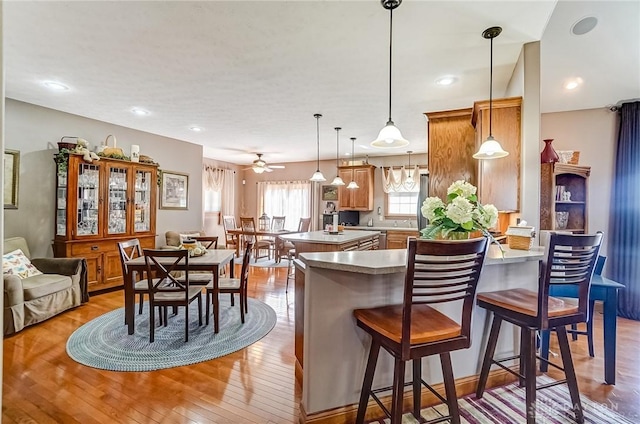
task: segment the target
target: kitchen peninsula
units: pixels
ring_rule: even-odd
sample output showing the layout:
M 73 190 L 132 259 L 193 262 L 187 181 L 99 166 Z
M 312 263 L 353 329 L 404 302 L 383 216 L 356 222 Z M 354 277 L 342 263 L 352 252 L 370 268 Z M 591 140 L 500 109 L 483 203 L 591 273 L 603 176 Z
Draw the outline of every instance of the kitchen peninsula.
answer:
M 378 250 L 380 231 L 355 231 L 345 230 L 336 234 L 332 234 L 325 231 L 317 231 L 292 234 L 280 236 L 280 238 L 293 243 L 295 247 L 296 255 L 305 252 L 323 252 L 342 251 L 365 250 Z
M 406 257 L 406 249 L 363 252 L 334 252 L 302 253 L 296 261 L 296 291 L 298 287 L 298 278 L 303 278 L 305 289 L 304 297 L 302 379 L 303 392 L 301 406 L 302 422 L 322 422 L 330 418 L 347 421 L 355 416 L 370 342 L 370 338 L 356 326 L 352 311 L 358 308 L 367 308 L 402 302 Z M 478 292 L 520 287 L 535 289 L 537 285 L 538 267 L 544 252 L 540 247 L 530 250 L 513 250 L 504 246 L 504 259 L 497 246 L 491 245 L 478 286 Z M 484 309 L 476 308 L 473 315 L 471 348 L 452 353 L 455 379 L 478 376 L 490 323 Z M 393 362 L 389 354 L 381 354 L 374 380 L 373 387 L 381 387 L 392 384 Z M 442 382 L 440 361 L 436 356 L 423 359 L 423 378 L 430 383 Z M 499 339 L 496 352 L 503 356 L 514 355 L 518 350 L 518 341 L 514 332 L 504 332 Z M 445 314 L 450 310 L 439 307 Z M 466 394 L 459 390 L 458 397 Z M 296 307 L 300 304 L 296 296 Z M 296 316 L 296 327 L 300 324 Z

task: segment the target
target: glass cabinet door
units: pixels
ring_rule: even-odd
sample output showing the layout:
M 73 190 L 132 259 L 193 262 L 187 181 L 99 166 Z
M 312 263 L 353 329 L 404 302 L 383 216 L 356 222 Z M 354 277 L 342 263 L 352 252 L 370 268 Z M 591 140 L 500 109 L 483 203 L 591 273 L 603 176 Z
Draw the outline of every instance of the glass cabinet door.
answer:
M 67 208 L 66 204 L 67 196 L 67 177 L 66 173 L 59 173 L 57 177 L 57 186 L 56 190 L 57 194 L 56 205 L 56 235 L 62 236 L 66 236 L 67 225 L 66 218 L 66 214 Z
M 99 225 L 98 220 L 100 176 L 99 167 L 100 166 L 86 163 L 81 163 L 78 168 L 77 219 L 77 224 L 76 235 L 97 235 L 99 231 Z
M 153 187 L 152 174 L 150 171 L 144 170 L 136 170 L 135 175 L 134 223 L 134 232 L 146 232 L 151 230 L 151 212 L 150 208 L 151 202 L 151 191 Z
M 127 197 L 128 169 L 114 166 L 109 166 L 108 171 L 108 222 L 108 226 L 107 230 L 108 234 L 121 234 L 127 232 Z

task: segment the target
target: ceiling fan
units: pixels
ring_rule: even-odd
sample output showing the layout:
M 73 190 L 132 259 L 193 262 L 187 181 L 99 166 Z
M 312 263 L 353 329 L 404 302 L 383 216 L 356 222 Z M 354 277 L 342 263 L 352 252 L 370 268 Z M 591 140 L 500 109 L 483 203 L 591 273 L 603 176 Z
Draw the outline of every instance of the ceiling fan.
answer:
M 249 168 L 245 169 L 252 169 L 254 172 L 259 174 L 265 172 L 271 172 L 275 169 L 283 169 L 286 167 L 283 165 L 268 165 L 262 158 L 262 153 L 256 153 L 259 159 L 254 160 L 253 165 Z

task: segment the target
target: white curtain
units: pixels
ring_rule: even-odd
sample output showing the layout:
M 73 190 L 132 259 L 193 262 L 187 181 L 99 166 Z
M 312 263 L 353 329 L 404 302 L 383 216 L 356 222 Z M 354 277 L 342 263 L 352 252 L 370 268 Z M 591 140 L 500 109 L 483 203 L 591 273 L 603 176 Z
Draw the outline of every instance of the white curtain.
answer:
M 203 187 L 205 191 L 215 191 L 220 192 L 221 206 L 220 215 L 235 215 L 235 182 L 234 177 L 235 172 L 232 170 L 215 168 L 208 165 L 204 165 L 203 170 Z
M 419 192 L 420 170 L 418 166 L 407 169 L 403 166 L 399 169 L 388 168 L 382 167 L 382 183 L 384 193 L 401 192 Z M 411 176 L 410 180 L 407 179 Z
M 255 216 L 261 216 L 264 211 L 269 217 L 278 216 L 285 216 L 285 229 L 293 231 L 297 229 L 300 218 L 309 218 L 311 211 L 311 183 L 307 181 L 268 181 L 264 182 L 258 182 L 257 186 L 258 190 L 258 209 Z

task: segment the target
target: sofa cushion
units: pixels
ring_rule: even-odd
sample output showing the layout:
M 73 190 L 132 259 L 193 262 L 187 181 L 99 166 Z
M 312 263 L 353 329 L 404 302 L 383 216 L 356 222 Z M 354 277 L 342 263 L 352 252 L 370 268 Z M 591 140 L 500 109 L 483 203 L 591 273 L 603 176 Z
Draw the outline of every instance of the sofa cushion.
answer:
M 3 255 L 2 263 L 3 269 L 3 273 L 15 275 L 22 279 L 42 274 L 43 273 L 33 266 L 28 258 L 21 249 L 17 249 L 9 253 Z
M 68 288 L 72 286 L 72 281 L 70 277 L 57 274 L 43 274 L 34 276 L 22 280 L 24 292 L 24 300 L 28 301 L 42 297 Z
M 204 236 L 206 235 L 204 231 L 185 231 L 179 232 L 170 230 L 165 233 L 166 242 L 166 246 L 181 246 L 183 238 L 189 238 L 195 236 Z

